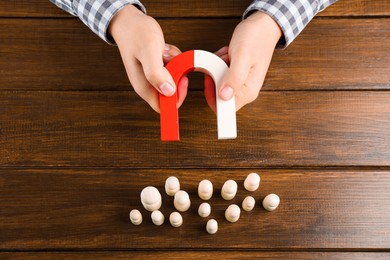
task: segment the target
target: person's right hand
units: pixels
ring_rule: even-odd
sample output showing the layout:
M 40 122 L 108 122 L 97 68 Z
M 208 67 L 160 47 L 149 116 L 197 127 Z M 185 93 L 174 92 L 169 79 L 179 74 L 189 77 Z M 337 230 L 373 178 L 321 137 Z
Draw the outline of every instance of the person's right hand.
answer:
M 165 44 L 163 33 L 161 28 L 155 19 L 145 14 L 132 5 L 128 5 L 119 11 L 113 18 L 110 23 L 108 30 L 118 46 L 128 77 L 136 93 L 148 103 L 156 112 L 160 112 L 159 103 L 159 93 L 168 96 L 172 96 L 178 87 L 178 99 L 177 106 L 180 107 L 187 95 L 188 81 L 188 77 L 183 77 L 176 87 L 171 76 L 164 66 L 164 65 L 181 52 L 176 46 Z

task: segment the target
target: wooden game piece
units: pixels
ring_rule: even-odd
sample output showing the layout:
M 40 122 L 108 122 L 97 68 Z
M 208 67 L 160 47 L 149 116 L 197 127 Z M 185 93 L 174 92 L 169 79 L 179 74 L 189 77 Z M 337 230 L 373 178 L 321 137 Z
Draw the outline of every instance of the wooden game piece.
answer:
M 219 88 L 225 72 L 228 70 L 228 67 L 222 59 L 216 55 L 210 52 L 199 50 L 191 50 L 178 55 L 169 62 L 166 67 L 173 79 L 176 86 L 184 75 L 194 70 L 203 72 L 209 74 L 214 80 L 216 88 L 216 107 L 217 117 L 218 139 L 233 139 L 237 137 L 235 98 L 226 101 L 219 98 Z M 179 124 L 178 109 L 176 105 L 178 96 L 176 89 L 175 94 L 169 97 L 159 94 L 160 100 L 160 116 L 161 138 L 162 141 L 179 141 Z
M 180 183 L 177 177 L 171 176 L 166 179 L 165 186 L 165 190 L 168 196 L 174 196 L 176 192 L 180 190 Z
M 183 219 L 180 213 L 178 212 L 174 212 L 170 214 L 169 220 L 172 226 L 175 227 L 180 227 L 182 225 L 183 221 Z
M 248 196 L 243 200 L 242 205 L 243 210 L 248 211 L 248 212 L 252 210 L 253 210 L 253 209 L 255 205 L 255 200 L 252 196 Z
M 262 204 L 263 204 L 264 209 L 268 210 L 269 211 L 273 211 L 279 206 L 280 200 L 279 196 L 275 194 L 268 194 L 264 199 Z
M 215 219 L 211 219 L 209 220 L 208 221 L 206 227 L 206 231 L 210 234 L 215 234 L 218 230 L 218 223 Z
M 198 209 L 198 213 L 200 217 L 208 217 L 210 215 L 211 211 L 211 207 L 209 203 L 205 202 L 201 204 Z
M 237 183 L 233 180 L 227 180 L 224 184 L 221 190 L 221 196 L 226 200 L 232 200 L 235 196 L 237 192 Z
M 152 186 L 148 186 L 143 189 L 140 196 L 141 198 L 141 202 L 145 209 L 152 212 L 152 211 L 160 209 L 160 208 L 162 204 L 162 200 L 160 192 L 156 188 Z
M 131 210 L 129 214 L 130 220 L 134 225 L 140 225 L 142 223 L 143 219 L 142 215 L 140 211 L 136 209 L 132 209 L 134 210 Z
M 238 221 L 238 220 L 240 216 L 241 211 L 239 207 L 235 204 L 232 204 L 227 208 L 225 212 L 225 216 L 226 220 L 233 223 L 234 222 Z
M 177 192 L 176 193 L 174 196 L 174 205 L 177 210 L 181 212 L 187 211 L 189 208 L 191 204 L 189 196 L 187 192 L 182 190 L 181 190 Z
M 212 197 L 213 191 L 213 184 L 208 180 L 203 180 L 199 183 L 198 190 L 198 194 L 200 198 L 204 200 L 208 200 Z
M 244 182 L 244 186 L 246 190 L 251 191 L 256 191 L 258 188 L 260 184 L 260 176 L 256 173 L 250 173 L 246 178 Z
M 152 212 L 151 217 L 153 223 L 158 226 L 162 225 L 164 222 L 165 218 L 161 211 L 157 210 L 156 210 Z

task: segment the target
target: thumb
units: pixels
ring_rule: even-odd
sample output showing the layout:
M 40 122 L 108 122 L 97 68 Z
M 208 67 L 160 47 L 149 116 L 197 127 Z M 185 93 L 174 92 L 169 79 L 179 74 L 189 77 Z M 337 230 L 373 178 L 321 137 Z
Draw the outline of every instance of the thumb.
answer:
M 163 54 L 164 50 L 152 44 L 152 46 L 146 47 L 138 59 L 142 66 L 144 73 L 145 77 L 150 84 L 160 93 L 166 96 L 172 96 L 176 90 L 176 86 L 170 74 L 164 66 L 163 58 Z
M 219 97 L 224 100 L 229 100 L 244 86 L 251 67 L 250 58 L 245 55 L 237 53 L 236 55 L 232 55 L 230 59 L 230 66 L 224 76 L 222 80 L 221 86 L 218 93 Z

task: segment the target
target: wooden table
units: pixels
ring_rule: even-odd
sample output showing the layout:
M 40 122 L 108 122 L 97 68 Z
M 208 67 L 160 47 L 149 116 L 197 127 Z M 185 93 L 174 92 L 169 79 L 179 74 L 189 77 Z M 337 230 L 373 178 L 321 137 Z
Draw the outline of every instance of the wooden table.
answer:
M 340 259 L 390 259 L 390 2 L 386 0 L 341 0 L 315 18 L 294 43 L 285 50 L 277 50 L 259 98 L 238 112 L 238 136 L 236 140 L 218 141 L 216 137 L 216 117 L 206 104 L 202 91 L 202 75 L 193 74 L 188 97 L 180 111 L 181 142 L 163 143 L 159 140 L 159 116 L 131 90 L 117 49 L 102 42 L 80 22 L 43 0 L 26 1 L 0 1 L 0 259 L 83 258 L 203 258 Z M 182 50 L 199 49 L 213 51 L 226 44 L 243 11 L 251 1 L 166 1 L 144 0 L 150 15 L 157 17 L 165 33 L 166 41 L 178 45 Z M 145 219 L 141 226 L 133 226 L 128 219 L 129 210 L 142 207 L 138 196 L 143 187 L 153 184 L 163 192 L 165 179 L 172 175 L 177 176 L 192 198 L 192 207 L 185 214 L 183 227 L 173 228 L 167 222 L 159 228 L 153 225 L 148 214 L 142 210 Z M 206 220 L 197 216 L 197 207 L 201 202 L 196 194 L 198 182 L 203 179 L 210 179 L 216 188 L 215 195 L 211 200 L 212 214 L 220 223 L 218 234 L 208 235 L 205 230 Z M 238 223 L 230 224 L 223 219 L 224 210 L 231 203 L 239 203 L 249 193 L 257 199 L 257 206 L 251 213 L 243 212 Z M 235 179 L 239 185 L 239 193 L 232 202 L 223 201 L 218 193 L 226 179 Z M 254 193 L 245 192 L 243 182 L 247 174 L 254 171 L 262 174 L 261 188 Z M 268 193 L 278 193 L 282 202 L 275 212 L 266 212 L 259 204 Z M 166 216 L 173 211 L 172 199 L 164 194 L 162 210 Z

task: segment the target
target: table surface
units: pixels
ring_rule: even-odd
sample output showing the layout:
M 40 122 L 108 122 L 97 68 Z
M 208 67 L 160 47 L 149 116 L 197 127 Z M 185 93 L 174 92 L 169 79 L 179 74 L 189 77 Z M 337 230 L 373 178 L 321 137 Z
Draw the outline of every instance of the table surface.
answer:
M 180 142 L 161 143 L 159 133 L 159 116 L 132 91 L 117 49 L 102 42 L 78 20 L 43 0 L 0 2 L 0 147 L 0 258 L 11 259 L 79 258 L 84 259 L 129 258 L 142 259 L 146 257 L 179 258 L 349 259 L 390 258 L 390 1 L 341 0 L 317 16 L 287 50 L 276 50 L 259 99 L 237 112 L 238 139 L 217 141 L 216 115 L 208 108 L 203 95 L 202 74 L 192 72 L 189 95 L 180 111 Z M 177 45 L 183 50 L 198 49 L 214 51 L 227 43 L 249 1 L 197 1 L 193 2 L 144 0 L 150 15 L 158 18 L 168 42 Z M 178 176 L 182 188 L 190 193 L 191 209 L 183 214 L 184 222 L 180 228 L 172 228 L 167 221 L 160 227 L 152 225 L 149 213 L 143 210 L 139 197 L 142 187 L 154 185 L 162 192 L 163 204 L 161 209 L 166 217 L 174 210 L 172 200 L 164 192 L 164 180 L 170 176 Z M 219 221 L 219 232 L 210 236 L 205 230 L 206 219 L 197 216 L 197 207 L 202 202 L 197 195 L 197 184 L 204 179 L 212 180 L 215 188 L 211 216 Z M 255 196 L 257 205 L 252 212 L 242 212 L 240 220 L 232 225 L 224 219 L 224 210 L 232 203 L 240 204 L 246 195 Z M 223 183 L 230 178 L 238 182 L 238 195 L 231 201 L 224 201 L 219 194 Z M 246 192 L 242 182 L 251 171 L 261 174 L 261 188 L 254 192 Z M 277 193 L 281 199 L 280 207 L 272 213 L 261 208 L 261 200 L 269 193 Z M 131 225 L 128 212 L 134 208 L 140 209 L 145 221 L 139 226 Z

